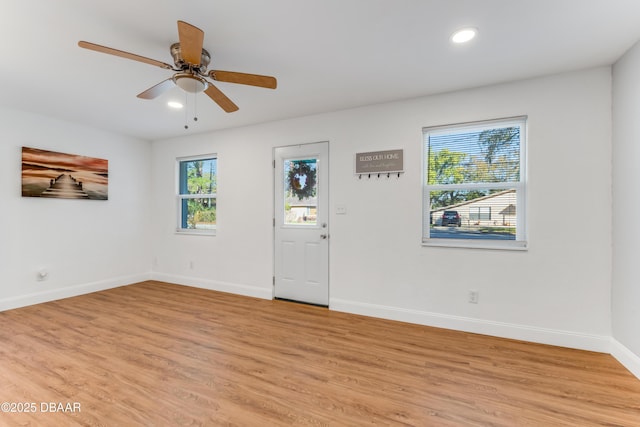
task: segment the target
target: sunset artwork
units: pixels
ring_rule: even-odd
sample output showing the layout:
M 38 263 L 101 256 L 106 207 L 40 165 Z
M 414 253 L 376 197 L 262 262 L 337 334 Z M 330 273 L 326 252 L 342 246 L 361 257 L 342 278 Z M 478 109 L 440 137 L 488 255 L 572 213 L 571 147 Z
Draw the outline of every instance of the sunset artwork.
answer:
M 108 160 L 25 147 L 22 147 L 22 197 L 31 197 L 108 200 Z

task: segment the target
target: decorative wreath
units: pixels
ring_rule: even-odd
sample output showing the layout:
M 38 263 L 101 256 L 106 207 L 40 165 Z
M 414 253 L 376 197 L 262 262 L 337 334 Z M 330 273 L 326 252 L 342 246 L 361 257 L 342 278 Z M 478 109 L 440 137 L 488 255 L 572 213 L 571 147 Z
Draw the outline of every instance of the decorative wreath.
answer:
M 297 196 L 299 200 L 315 196 L 316 173 L 315 169 L 312 169 L 308 163 L 301 161 L 297 162 L 291 162 L 291 167 L 288 173 L 288 179 L 289 187 L 293 194 Z

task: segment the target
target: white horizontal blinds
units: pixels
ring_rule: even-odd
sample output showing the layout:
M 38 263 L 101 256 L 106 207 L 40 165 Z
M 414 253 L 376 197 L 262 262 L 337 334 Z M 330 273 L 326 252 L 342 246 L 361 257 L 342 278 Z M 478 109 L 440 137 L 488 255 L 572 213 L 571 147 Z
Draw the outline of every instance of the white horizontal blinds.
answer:
M 425 133 L 425 143 L 428 148 L 428 172 L 427 185 L 448 185 L 452 184 L 514 182 L 520 181 L 520 147 L 522 127 L 518 122 L 506 126 L 469 128 L 463 127 Z

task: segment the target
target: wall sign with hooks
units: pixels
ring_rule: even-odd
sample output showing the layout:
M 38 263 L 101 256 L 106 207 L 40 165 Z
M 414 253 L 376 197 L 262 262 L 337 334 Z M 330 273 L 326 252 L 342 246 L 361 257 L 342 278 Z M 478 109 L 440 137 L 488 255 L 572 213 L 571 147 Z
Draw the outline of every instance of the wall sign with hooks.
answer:
M 360 179 L 364 176 L 369 178 L 377 176 L 379 178 L 383 176 L 390 177 L 397 174 L 398 179 L 403 172 L 403 149 L 391 150 L 360 153 L 356 153 L 355 158 L 355 171 Z

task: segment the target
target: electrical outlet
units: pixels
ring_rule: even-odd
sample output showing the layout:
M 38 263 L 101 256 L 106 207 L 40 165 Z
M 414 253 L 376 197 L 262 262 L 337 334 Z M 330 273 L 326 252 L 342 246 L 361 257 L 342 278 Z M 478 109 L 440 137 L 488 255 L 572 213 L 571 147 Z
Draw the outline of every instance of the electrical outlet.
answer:
M 470 303 L 477 304 L 479 299 L 479 292 L 476 290 L 469 290 L 468 295 L 468 302 Z

